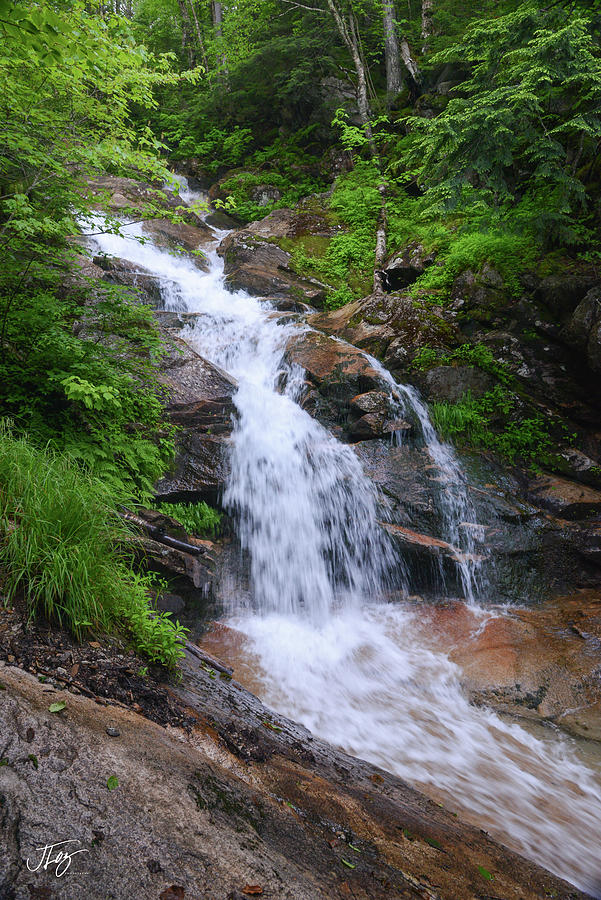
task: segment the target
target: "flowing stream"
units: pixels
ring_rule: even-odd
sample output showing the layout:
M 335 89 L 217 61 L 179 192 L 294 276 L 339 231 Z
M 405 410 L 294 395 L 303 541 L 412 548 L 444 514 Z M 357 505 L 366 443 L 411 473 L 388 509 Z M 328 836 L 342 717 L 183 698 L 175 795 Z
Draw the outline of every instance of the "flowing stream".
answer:
M 97 251 L 128 259 L 160 277 L 166 307 L 200 314 L 182 335 L 197 351 L 238 379 L 235 402 L 239 416 L 232 437 L 232 472 L 223 503 L 237 517 L 239 541 L 250 557 L 251 589 L 226 611 L 227 634 L 236 636 L 229 649 L 240 654 L 243 667 L 252 669 L 251 686 L 274 710 L 306 725 L 317 735 L 408 780 L 510 846 L 596 896 L 601 896 L 601 774 L 579 760 L 575 743 L 547 731 L 539 736 L 469 703 L 460 688 L 460 670 L 430 642 L 415 613 L 382 599 L 394 571 L 399 578 L 398 553 L 377 524 L 375 493 L 352 448 L 337 441 L 297 404 L 304 379 L 302 370 L 282 365 L 284 346 L 301 325 L 280 318 L 267 302 L 224 288 L 222 263 L 213 247 L 208 253 L 210 269 L 204 274 L 188 260 L 136 240 L 141 226 L 128 226 L 125 236 L 103 235 L 92 238 Z M 428 450 L 442 474 L 441 505 L 442 537 L 461 550 L 460 575 L 466 599 L 472 604 L 475 629 L 487 614 L 475 606 L 488 592 L 478 564 L 478 528 L 459 528 L 474 519 L 461 469 L 451 449 L 438 441 L 424 405 L 414 389 L 397 385 L 386 371 L 378 367 L 400 409 L 419 421 Z

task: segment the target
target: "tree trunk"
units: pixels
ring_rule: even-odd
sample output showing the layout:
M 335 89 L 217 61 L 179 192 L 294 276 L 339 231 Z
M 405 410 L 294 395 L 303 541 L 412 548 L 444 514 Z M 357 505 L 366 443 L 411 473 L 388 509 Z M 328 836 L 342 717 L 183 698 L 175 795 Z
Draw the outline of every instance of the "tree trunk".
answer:
M 369 142 L 371 155 L 375 156 L 376 152 L 371 125 L 371 111 L 368 97 L 366 72 L 359 46 L 356 25 L 353 14 L 349 14 L 349 25 L 344 19 L 340 9 L 334 0 L 327 0 L 327 3 L 340 35 L 351 55 L 357 76 L 357 100 L 360 118 Z
M 191 11 L 196 34 L 198 49 L 199 49 L 205 70 L 208 74 L 209 65 L 204 42 L 202 30 L 199 23 L 196 11 L 194 0 L 189 0 L 189 4 Z
M 402 37 L 400 43 L 400 55 L 407 72 L 407 82 L 412 100 L 414 100 L 420 95 L 421 91 L 422 74 L 405 37 Z
M 222 28 L 223 16 L 222 3 L 217 0 L 212 0 L 212 13 L 213 21 L 215 32 L 218 37 L 222 37 Z
M 223 36 L 223 30 L 222 26 L 223 18 L 223 10 L 222 3 L 217 0 L 212 0 L 211 5 L 212 14 L 215 36 L 219 42 Z M 227 84 L 229 74 L 227 64 L 227 60 L 225 54 L 221 53 L 219 57 L 222 69 L 225 75 L 225 80 Z
M 193 68 L 195 63 L 191 31 L 191 24 L 189 12 L 185 0 L 178 0 L 178 4 L 180 11 L 182 22 L 182 51 L 187 52 L 188 56 L 189 69 Z
M 387 213 L 386 202 L 387 186 L 383 181 L 378 188 L 382 199 L 376 234 L 376 243 L 374 263 L 374 274 L 373 285 L 374 293 L 379 294 L 383 293 L 382 273 L 381 271 L 386 257 L 387 245 Z
M 385 53 L 387 94 L 391 98 L 400 92 L 402 84 L 401 79 L 399 45 L 397 36 L 395 16 L 394 0 L 382 0 L 384 32 L 385 38 Z
M 430 39 L 433 33 L 434 0 L 422 0 L 422 39 L 423 43 L 422 52 L 427 52 Z

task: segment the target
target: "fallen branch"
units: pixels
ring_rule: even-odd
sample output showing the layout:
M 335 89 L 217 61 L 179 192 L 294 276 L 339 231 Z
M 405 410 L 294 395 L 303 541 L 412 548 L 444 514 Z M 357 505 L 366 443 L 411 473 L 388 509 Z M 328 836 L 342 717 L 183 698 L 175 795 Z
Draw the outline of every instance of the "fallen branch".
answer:
M 205 664 L 218 671 L 231 677 L 233 674 L 233 669 L 224 665 L 202 651 L 194 644 L 188 641 L 185 643 L 185 650 Z
M 157 526 L 153 525 L 126 509 L 119 513 L 120 517 L 142 529 L 150 537 L 160 543 L 182 552 L 196 556 L 203 556 L 207 554 L 205 549 L 178 539 L 173 537 L 166 533 Z

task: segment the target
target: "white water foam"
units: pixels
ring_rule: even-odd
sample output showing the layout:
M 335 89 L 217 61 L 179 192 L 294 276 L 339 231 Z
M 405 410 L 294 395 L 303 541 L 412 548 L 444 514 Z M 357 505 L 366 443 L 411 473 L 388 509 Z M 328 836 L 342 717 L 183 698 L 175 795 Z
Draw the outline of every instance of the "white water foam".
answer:
M 261 696 L 278 711 L 304 724 L 328 740 L 446 798 L 508 844 L 593 893 L 600 889 L 601 786 L 598 778 L 575 759 L 569 741 L 543 741 L 468 703 L 460 689 L 458 669 L 444 655 L 426 647 L 405 611 L 379 601 L 378 596 L 394 560 L 390 546 L 377 527 L 374 495 L 352 450 L 336 441 L 296 404 L 300 373 L 287 371 L 287 386 L 282 390 L 282 352 L 295 326 L 279 324 L 267 305 L 241 292 L 228 293 L 223 285 L 222 264 L 214 251 L 208 254 L 211 270 L 204 275 L 190 262 L 133 239 L 107 235 L 94 238 L 101 251 L 126 258 L 154 272 L 162 280 L 167 306 L 198 313 L 197 322 L 184 336 L 200 352 L 239 380 L 235 402 L 240 416 L 233 435 L 232 475 L 224 501 L 239 515 L 241 544 L 250 552 L 254 599 L 251 610 L 239 610 L 233 625 L 246 636 L 261 676 Z M 430 453 L 445 472 L 459 471 L 454 455 L 438 441 L 420 399 L 410 389 L 396 386 L 421 422 Z M 446 514 L 448 534 L 472 511 L 461 501 Z M 475 591 L 476 572 L 465 578 L 466 596 Z M 459 479 L 452 496 L 461 497 L 463 481 Z M 138 226 L 127 229 L 135 237 Z

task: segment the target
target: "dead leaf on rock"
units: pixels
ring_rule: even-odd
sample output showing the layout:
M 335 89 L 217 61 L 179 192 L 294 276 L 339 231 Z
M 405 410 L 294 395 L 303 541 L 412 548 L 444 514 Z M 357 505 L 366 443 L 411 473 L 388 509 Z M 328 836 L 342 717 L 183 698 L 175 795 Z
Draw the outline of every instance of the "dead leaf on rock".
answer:
M 250 896 L 261 895 L 263 894 L 263 888 L 258 885 L 246 885 L 242 890 L 243 894 Z
M 159 900 L 182 900 L 185 896 L 185 891 L 183 887 L 178 885 L 173 885 L 163 891 L 159 896 Z
M 89 641 L 89 646 L 97 649 L 101 648 L 101 646 L 100 642 L 94 641 Z

